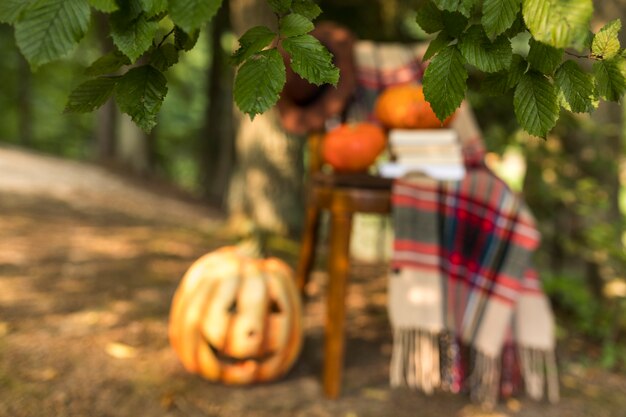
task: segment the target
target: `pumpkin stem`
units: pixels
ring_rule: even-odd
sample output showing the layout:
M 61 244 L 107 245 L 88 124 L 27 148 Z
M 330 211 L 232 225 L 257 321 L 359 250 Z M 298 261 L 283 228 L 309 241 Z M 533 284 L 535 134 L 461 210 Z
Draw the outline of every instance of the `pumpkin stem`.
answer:
M 241 241 L 237 245 L 238 252 L 243 256 L 255 258 L 266 258 L 269 235 L 267 231 L 262 229 L 255 225 L 252 225 L 249 229 L 248 233 L 242 237 Z

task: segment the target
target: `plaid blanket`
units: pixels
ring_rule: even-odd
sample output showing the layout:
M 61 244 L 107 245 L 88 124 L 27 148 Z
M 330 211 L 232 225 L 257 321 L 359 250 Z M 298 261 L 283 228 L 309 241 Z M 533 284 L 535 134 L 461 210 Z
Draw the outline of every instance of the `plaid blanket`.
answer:
M 541 291 L 536 272 L 530 267 L 531 255 L 538 246 L 540 237 L 531 214 L 520 198 L 484 166 L 475 164 L 467 166 L 468 173 L 462 181 L 438 182 L 420 175 L 395 181 L 392 194 L 395 235 L 389 294 L 390 317 L 394 328 L 394 350 L 391 369 L 391 385 L 406 384 L 429 392 L 438 386 L 457 391 L 466 388 L 478 402 L 495 403 L 499 393 L 509 394 L 514 391 L 520 375 L 524 380 L 527 391 L 533 398 L 541 398 L 547 381 L 549 399 L 556 401 L 559 395 L 554 356 L 553 318 L 546 298 Z M 463 346 L 469 347 L 470 357 L 463 353 Z
M 551 402 L 558 399 L 558 385 L 555 362 L 553 316 L 547 299 L 543 293 L 536 273 L 530 265 L 532 253 L 537 249 L 540 239 L 533 217 L 521 198 L 484 166 L 483 159 L 485 151 L 480 132 L 466 102 L 457 112 L 452 127 L 459 133 L 467 174 L 462 181 L 439 182 L 418 174 L 396 180 L 392 192 L 393 216 L 395 233 L 389 289 L 389 313 L 394 332 L 394 341 L 390 374 L 391 385 L 407 385 L 429 393 L 438 387 L 454 392 L 469 391 L 473 399 L 484 404 L 494 404 L 500 394 L 508 395 L 517 391 L 522 382 L 531 398 L 541 399 L 546 391 Z M 371 119 L 375 100 L 382 90 L 392 85 L 421 81 L 424 68 L 420 61 L 425 45 L 378 44 L 362 40 L 356 44 L 355 57 L 359 85 L 355 100 L 348 112 L 348 119 Z

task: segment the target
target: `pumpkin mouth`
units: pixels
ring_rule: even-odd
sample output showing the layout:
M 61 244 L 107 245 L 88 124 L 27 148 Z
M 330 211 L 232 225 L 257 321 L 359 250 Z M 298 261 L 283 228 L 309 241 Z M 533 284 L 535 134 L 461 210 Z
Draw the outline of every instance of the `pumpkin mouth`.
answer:
M 249 361 L 253 361 L 259 363 L 264 362 L 274 356 L 274 352 L 268 352 L 262 355 L 257 356 L 235 357 L 228 355 L 224 353 L 218 349 L 205 339 L 210 349 L 216 358 L 221 362 L 230 365 L 238 365 Z

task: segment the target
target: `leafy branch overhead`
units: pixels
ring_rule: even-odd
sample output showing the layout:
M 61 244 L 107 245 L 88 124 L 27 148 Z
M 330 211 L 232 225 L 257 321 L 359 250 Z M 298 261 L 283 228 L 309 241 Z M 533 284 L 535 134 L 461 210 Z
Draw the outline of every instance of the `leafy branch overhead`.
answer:
M 575 112 L 592 112 L 601 100 L 619 101 L 626 92 L 626 54 L 617 37 L 622 26 L 619 20 L 609 22 L 594 34 L 589 30 L 593 10 L 592 0 L 426 0 L 417 11 L 417 23 L 433 37 L 424 58 L 430 61 L 424 76 L 424 94 L 441 121 L 453 113 L 465 97 L 469 66 L 483 73 L 482 94 L 503 94 L 513 91 L 513 106 L 520 125 L 530 134 L 545 137 L 557 122 L 561 108 Z M 88 30 L 94 10 L 108 16 L 111 37 L 116 49 L 94 61 L 85 71 L 86 80 L 70 93 L 66 110 L 73 112 L 91 112 L 113 97 L 122 111 L 130 115 L 139 126 L 148 131 L 156 124 L 159 109 L 167 93 L 167 80 L 164 73 L 179 61 L 179 55 L 193 49 L 203 26 L 213 18 L 224 0 L 0 0 L 0 21 L 14 26 L 16 43 L 33 68 L 65 57 L 72 52 Z M 310 33 L 314 28 L 313 21 L 322 13 L 314 0 L 266 0 L 277 17 L 277 30 L 262 26 L 251 27 L 239 40 L 239 48 L 232 54 L 232 63 L 238 70 L 235 78 L 234 97 L 240 109 L 251 117 L 266 111 L 276 103 L 285 84 L 287 67 L 314 84 L 338 84 L 339 72 L 332 62 L 332 54 Z M 530 38 L 526 51 L 513 50 L 511 41 Z
M 328 83 L 336 85 L 339 79 L 339 71 L 332 62 L 332 55 L 318 40 L 309 34 L 314 28 L 312 21 L 322 12 L 312 0 L 267 0 L 278 18 L 278 31 L 274 32 L 269 27 L 261 26 L 250 28 L 239 40 L 239 47 L 232 56 L 233 63 L 239 67 L 235 80 L 234 91 L 235 101 L 240 110 L 252 117 L 266 111 L 276 104 L 286 81 L 286 69 L 285 62 L 289 63 L 294 72 L 310 82 L 317 85 Z
M 156 125 L 158 112 L 167 93 L 167 79 L 163 73 L 178 62 L 180 54 L 193 49 L 201 29 L 214 17 L 224 0 L 1 0 L 0 5 L 0 21 L 14 26 L 17 45 L 33 69 L 50 62 L 64 58 L 72 52 L 88 31 L 92 11 L 107 14 L 111 37 L 116 50 L 95 60 L 85 71 L 87 79 L 69 94 L 66 112 L 92 112 L 113 97 L 121 111 L 127 113 L 142 129 L 149 131 Z M 235 99 L 241 110 L 253 117 L 274 105 L 285 82 L 286 67 L 278 48 L 280 44 L 290 53 L 293 70 L 313 83 L 338 83 L 338 71 L 331 62 L 332 56 L 319 42 L 308 34 L 315 28 L 312 21 L 322 12 L 313 0 L 266 0 L 278 16 L 278 32 L 262 27 L 251 28 L 240 40 L 240 48 L 233 56 L 233 62 L 239 69 L 235 84 Z
M 428 0 L 417 12 L 417 22 L 423 30 L 435 36 L 424 57 L 430 61 L 424 76 L 424 95 L 442 121 L 457 109 L 466 94 L 467 67 L 471 66 L 484 74 L 481 92 L 485 94 L 503 94 L 513 89 L 514 95 L 513 103 L 517 119 L 524 130 L 533 135 L 545 137 L 558 121 L 560 107 L 575 112 L 590 112 L 597 107 L 599 98 L 618 102 L 626 92 L 626 58 L 618 38 L 622 23 L 618 20 L 610 21 L 594 35 L 589 29 L 593 11 L 592 0 Z M 526 54 L 513 53 L 511 40 L 530 37 Z M 584 70 L 587 66 L 578 64 L 580 60 L 590 60 L 594 62 L 589 71 Z

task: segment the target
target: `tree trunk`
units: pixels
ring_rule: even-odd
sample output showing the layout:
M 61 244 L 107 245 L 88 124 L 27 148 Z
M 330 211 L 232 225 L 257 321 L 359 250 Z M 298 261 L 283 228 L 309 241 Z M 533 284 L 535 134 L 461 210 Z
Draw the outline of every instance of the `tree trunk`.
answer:
M 18 85 L 19 83 L 18 92 L 18 125 L 19 143 L 21 146 L 28 147 L 32 146 L 33 137 L 32 136 L 33 115 L 32 108 L 32 100 L 31 87 L 32 79 L 30 67 L 21 54 L 18 54 Z
M 145 175 L 152 172 L 153 152 L 153 148 L 152 144 L 157 130 L 156 126 L 149 135 L 142 131 L 132 120 L 128 115 L 122 114 L 117 125 L 116 162 L 118 162 L 135 173 Z
M 119 115 L 120 114 L 111 98 L 96 112 L 95 126 L 94 130 L 96 159 L 102 162 L 113 162 L 116 157 L 116 145 L 117 123 Z M 96 13 L 95 20 L 101 52 L 106 54 L 112 51 L 114 47 L 111 39 L 108 35 L 109 31 L 107 18 L 104 13 Z
M 236 142 L 237 168 L 230 184 L 228 199 L 228 208 L 234 226 L 241 225 L 245 227 L 245 220 L 252 221 L 259 228 L 275 233 L 294 236 L 298 234 L 304 210 L 303 200 L 303 177 L 304 169 L 302 157 L 305 138 L 287 135 L 280 126 L 277 110 L 273 109 L 266 113 L 255 117 L 254 121 L 237 111 L 235 116 L 238 123 Z M 251 27 L 258 25 L 276 26 L 276 18 L 264 0 L 231 0 L 231 8 L 233 29 L 238 36 Z
M 228 61 L 228 57 L 221 44 L 222 37 L 230 28 L 230 19 L 229 2 L 225 1 L 212 23 L 212 30 L 208 32 L 212 55 L 208 73 L 208 104 L 206 112 L 205 122 L 198 145 L 199 171 L 199 180 L 205 197 L 213 203 L 222 206 L 225 202 L 226 194 L 235 163 L 235 156 L 232 89 L 233 71 L 232 67 Z

